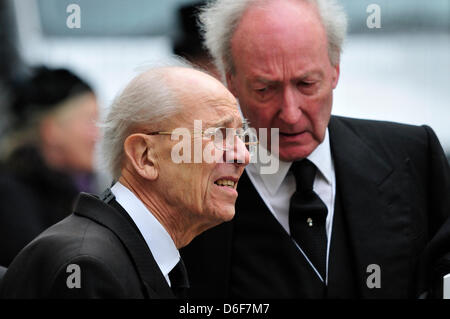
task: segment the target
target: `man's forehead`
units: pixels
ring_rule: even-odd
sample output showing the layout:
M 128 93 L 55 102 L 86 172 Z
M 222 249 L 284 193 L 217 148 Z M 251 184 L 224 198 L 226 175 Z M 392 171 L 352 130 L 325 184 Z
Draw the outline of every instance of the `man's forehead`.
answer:
M 197 111 L 195 115 L 200 115 L 199 117 L 203 117 L 202 115 L 205 114 L 208 121 L 212 121 L 215 122 L 232 118 L 239 115 L 237 101 L 232 94 L 226 91 L 228 94 L 221 96 L 206 96 L 202 98 L 195 103 Z
M 307 1 L 268 1 L 263 5 L 255 5 L 250 7 L 244 14 L 232 38 L 232 44 L 241 48 L 240 53 L 246 52 L 256 56 L 261 49 L 260 55 L 266 55 L 272 51 L 276 53 L 281 49 L 290 47 L 285 42 L 302 46 L 306 49 L 312 44 L 317 45 L 319 36 L 321 40 L 326 40 L 325 30 L 315 6 Z

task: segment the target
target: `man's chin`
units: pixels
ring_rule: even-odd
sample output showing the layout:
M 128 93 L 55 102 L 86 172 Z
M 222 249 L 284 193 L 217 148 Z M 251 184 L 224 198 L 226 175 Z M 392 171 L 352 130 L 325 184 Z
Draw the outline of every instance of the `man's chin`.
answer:
M 318 145 L 316 142 L 315 145 L 309 144 L 311 145 L 299 146 L 283 147 L 282 149 L 280 146 L 279 155 L 279 159 L 286 162 L 291 162 L 305 158 L 309 156 L 314 150 Z
M 235 214 L 235 208 L 233 204 L 233 207 L 228 208 L 226 207 L 223 208 L 224 210 L 221 215 L 222 219 L 222 222 L 226 222 L 230 221 L 234 218 Z
M 317 147 L 319 144 L 318 142 L 310 132 L 306 132 L 301 134 L 292 136 L 284 136 L 280 134 L 279 145 L 279 159 L 286 162 L 290 162 L 308 157 Z

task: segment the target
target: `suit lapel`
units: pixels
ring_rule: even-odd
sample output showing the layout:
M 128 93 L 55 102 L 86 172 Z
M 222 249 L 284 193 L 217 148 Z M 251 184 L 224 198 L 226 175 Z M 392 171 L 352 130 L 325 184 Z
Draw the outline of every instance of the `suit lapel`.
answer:
M 202 234 L 198 236 L 186 247 L 182 248 L 180 252 L 187 268 L 190 283 L 189 296 L 195 298 L 225 298 L 229 297 L 231 262 L 232 240 L 234 225 L 234 220 L 224 223 L 206 231 Z
M 337 189 L 341 195 L 344 219 L 349 233 L 350 248 L 354 262 L 355 277 L 360 296 L 364 298 L 385 298 L 402 296 L 406 297 L 407 287 L 406 275 L 410 270 L 408 229 L 410 225 L 408 220 L 409 208 L 403 194 L 406 181 L 401 170 L 395 170 L 374 151 L 368 144 L 355 134 L 353 130 L 338 118 L 332 117 L 329 127 L 330 135 L 330 140 L 336 175 Z M 368 281 L 372 284 L 374 277 L 370 277 L 374 270 L 367 271 L 369 265 L 380 265 L 381 288 L 369 288 Z
M 117 235 L 128 251 L 132 258 L 149 298 L 173 298 L 175 297 L 162 274 L 147 245 L 137 229 L 131 221 L 126 217 L 124 209 L 113 199 L 109 205 L 100 200 L 94 196 L 82 193 L 76 203 L 74 213 L 91 219 L 109 229 Z

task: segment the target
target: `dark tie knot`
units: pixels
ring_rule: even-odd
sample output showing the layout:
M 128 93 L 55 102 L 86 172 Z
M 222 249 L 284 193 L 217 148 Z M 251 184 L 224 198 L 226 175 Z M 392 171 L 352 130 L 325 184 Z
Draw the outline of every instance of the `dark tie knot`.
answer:
M 302 198 L 306 200 L 312 200 L 316 195 L 312 188 L 304 189 L 305 188 L 300 186 L 299 195 Z
M 299 191 L 307 196 L 307 194 L 312 192 L 313 188 L 313 185 L 317 169 L 317 168 L 311 161 L 307 159 L 303 159 L 303 160 L 295 162 L 292 164 L 290 169 L 294 175 L 296 181 L 297 191 Z

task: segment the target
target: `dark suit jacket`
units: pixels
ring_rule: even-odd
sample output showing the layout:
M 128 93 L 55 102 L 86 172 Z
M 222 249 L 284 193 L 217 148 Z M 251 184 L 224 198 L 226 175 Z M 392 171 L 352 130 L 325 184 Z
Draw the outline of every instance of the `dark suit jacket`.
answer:
M 0 297 L 7 298 L 175 298 L 143 238 L 129 216 L 114 199 L 108 204 L 91 195 L 81 193 L 73 214 L 45 231 L 24 248 L 11 264 L 4 278 L 0 292 Z M 67 283 L 76 284 L 75 271 L 68 266 L 73 264 L 79 266 L 81 288 L 69 288 Z
M 414 298 L 426 291 L 430 292 L 433 284 L 440 281 L 443 273 L 450 272 L 450 172 L 448 162 L 434 133 L 430 128 L 383 122 L 353 119 L 333 116 L 329 125 L 330 141 L 335 168 L 337 188 L 340 193 L 354 266 L 354 277 L 357 288 L 357 296 L 363 298 Z M 230 292 L 230 275 L 235 217 L 232 221 L 211 229 L 196 238 L 181 252 L 188 271 L 191 285 L 190 292 L 192 297 L 228 297 Z M 366 282 L 368 277 L 367 268 L 369 264 L 378 264 L 381 268 L 381 288 L 369 289 Z M 246 203 L 262 200 L 258 198 L 237 198 L 236 215 L 246 213 L 240 210 L 239 202 Z M 258 247 L 254 253 L 264 253 L 264 247 Z M 274 288 L 273 293 L 264 297 L 277 298 Z M 254 296 L 260 296 L 259 292 L 254 288 Z M 276 276 L 290 276 L 279 272 Z M 271 287 L 265 287 L 268 292 Z

